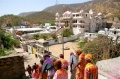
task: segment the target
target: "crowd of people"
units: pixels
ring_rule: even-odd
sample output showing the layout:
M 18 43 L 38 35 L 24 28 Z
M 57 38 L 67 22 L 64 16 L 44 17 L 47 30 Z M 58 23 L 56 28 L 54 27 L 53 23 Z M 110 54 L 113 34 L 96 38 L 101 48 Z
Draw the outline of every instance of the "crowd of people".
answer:
M 79 50 L 77 50 L 76 53 L 77 54 L 75 54 L 71 52 L 70 55 L 70 59 L 69 63 L 68 61 L 64 59 L 64 55 L 62 54 L 59 55 L 59 59 L 55 59 L 51 58 L 49 54 L 48 53 L 44 53 L 43 58 L 44 59 L 40 59 L 40 65 L 39 65 L 35 63 L 33 63 L 35 64 L 31 67 L 29 64 L 26 70 L 28 71 L 29 75 L 30 78 L 39 79 L 68 79 L 68 66 L 70 66 L 70 69 L 69 69 L 71 73 L 71 75 L 70 79 L 98 79 L 98 67 L 94 64 L 92 62 L 92 55 L 90 54 L 86 54 Z

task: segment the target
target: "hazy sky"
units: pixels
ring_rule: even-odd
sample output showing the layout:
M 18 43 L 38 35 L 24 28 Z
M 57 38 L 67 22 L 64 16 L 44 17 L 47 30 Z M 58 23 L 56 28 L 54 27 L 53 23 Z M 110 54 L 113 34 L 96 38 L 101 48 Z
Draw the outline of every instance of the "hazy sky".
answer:
M 7 14 L 12 14 L 16 15 L 22 12 L 39 11 L 40 11 L 44 9 L 49 6 L 52 6 L 56 4 L 56 0 L 0 0 L 0 16 Z M 86 2 L 91 0 L 57 0 L 57 3 L 60 4 L 70 4 L 77 3 L 81 3 Z

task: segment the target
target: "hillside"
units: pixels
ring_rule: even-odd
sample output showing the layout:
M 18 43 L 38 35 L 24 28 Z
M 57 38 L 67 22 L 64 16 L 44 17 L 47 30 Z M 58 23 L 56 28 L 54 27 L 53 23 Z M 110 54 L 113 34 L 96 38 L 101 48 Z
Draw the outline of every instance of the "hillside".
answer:
M 116 13 L 120 13 L 120 5 L 119 7 L 120 3 L 120 0 L 94 0 L 90 1 L 84 3 L 72 4 L 61 4 L 49 7 L 43 10 L 49 12 L 50 12 L 54 14 L 57 12 L 62 13 L 66 10 L 74 11 L 78 11 L 82 9 L 86 11 L 91 10 L 89 9 L 93 9 L 96 13 L 101 12 L 107 14 L 108 13 L 112 13 L 112 14 Z
M 42 23 L 49 22 L 51 22 L 49 23 L 54 22 L 55 16 L 54 14 L 44 11 L 39 11 L 41 12 L 36 12 L 29 15 L 24 18 L 26 18 L 36 23 Z
M 74 12 L 79 11 L 82 9 L 86 11 L 90 11 L 88 10 L 93 9 L 93 12 L 94 10 L 96 14 L 97 13 L 101 12 L 107 15 L 109 14 L 113 15 L 118 16 L 120 17 L 120 0 L 91 0 L 93 1 L 83 2 L 85 3 L 69 4 L 60 4 L 48 7 L 42 11 L 38 12 L 26 12 L 22 13 L 17 16 L 12 15 L 1 17 L 0 18 L 0 25 L 4 24 L 5 23 L 6 23 L 11 26 L 12 25 L 16 25 L 19 23 L 17 22 L 23 21 L 27 21 L 42 24 L 40 23 L 44 24 L 46 22 L 51 22 L 49 23 L 54 24 L 55 17 L 55 13 L 57 12 L 61 14 L 67 10 L 72 11 Z M 6 17 L 8 18 L 6 19 L 5 17 Z M 18 17 L 21 16 L 23 17 Z
M 31 23 L 33 22 L 25 18 L 13 15 L 5 15 L 1 17 L 0 18 L 0 25 L 1 27 L 7 25 L 9 27 L 15 26 L 19 25 L 19 22 L 26 21 Z
M 37 12 L 30 14 L 29 15 L 25 14 L 26 16 L 23 17 L 22 15 L 22 17 L 13 15 L 5 15 L 1 17 L 0 18 L 0 26 L 2 27 L 3 26 L 7 26 L 5 25 L 9 26 L 7 27 L 18 26 L 20 22 L 25 21 L 29 23 L 29 24 L 36 23 L 41 24 L 42 23 L 43 24 L 47 22 L 51 23 L 53 26 L 54 24 L 55 15 L 48 12 L 42 11 L 41 12 Z
M 24 17 L 34 13 L 36 12 L 23 12 L 17 15 L 23 17 Z
M 86 2 L 82 3 L 72 4 L 60 4 L 52 6 L 46 8 L 42 11 L 38 12 L 25 12 L 18 15 L 20 16 L 24 16 L 26 18 L 32 20 L 30 21 L 34 21 L 34 23 L 39 23 L 40 25 L 40 23 L 44 24 L 45 22 L 49 22 L 51 23 L 52 21 L 52 25 L 54 23 L 55 15 L 56 11 L 57 12 L 61 14 L 67 10 L 75 12 L 78 11 L 82 10 L 89 11 L 90 9 L 94 9 L 92 10 L 96 12 L 94 13 L 98 13 L 101 12 L 105 14 L 109 17 L 110 15 L 110 18 L 112 14 L 113 16 L 111 17 L 113 17 L 115 16 L 113 15 L 118 16 L 120 17 L 120 5 L 119 7 L 120 3 L 120 0 L 93 0 Z

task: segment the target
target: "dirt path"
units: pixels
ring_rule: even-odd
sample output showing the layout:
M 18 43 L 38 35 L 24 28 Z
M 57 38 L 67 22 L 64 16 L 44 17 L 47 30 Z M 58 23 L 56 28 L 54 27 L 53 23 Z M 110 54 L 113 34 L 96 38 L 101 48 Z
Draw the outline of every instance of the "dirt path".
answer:
M 75 53 L 75 50 L 79 49 L 76 47 L 78 47 L 76 43 L 74 42 L 66 42 L 68 43 L 64 43 L 64 47 L 69 47 L 71 49 L 67 50 L 64 50 L 64 58 L 69 61 L 70 53 L 73 52 Z M 53 55 L 57 57 L 58 57 L 60 56 L 58 55 L 63 53 L 62 46 L 62 44 L 56 44 L 58 45 L 53 45 L 49 47 L 49 51 L 52 52 Z

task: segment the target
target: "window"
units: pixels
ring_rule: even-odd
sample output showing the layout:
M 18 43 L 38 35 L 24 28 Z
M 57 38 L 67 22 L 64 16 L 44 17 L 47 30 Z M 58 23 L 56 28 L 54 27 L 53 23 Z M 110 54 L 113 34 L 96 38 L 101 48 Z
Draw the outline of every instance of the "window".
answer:
M 56 27 L 49 27 L 52 29 L 56 29 Z
M 80 16 L 78 15 L 80 14 L 76 14 L 76 17 Z
M 78 27 L 76 26 L 78 25 L 73 25 L 74 28 Z
M 75 15 L 72 16 L 75 17 Z
M 77 23 L 77 20 L 73 20 L 73 23 Z
M 79 23 L 86 23 L 82 20 L 80 20 Z
M 84 26 L 82 25 L 79 27 L 84 28 Z

